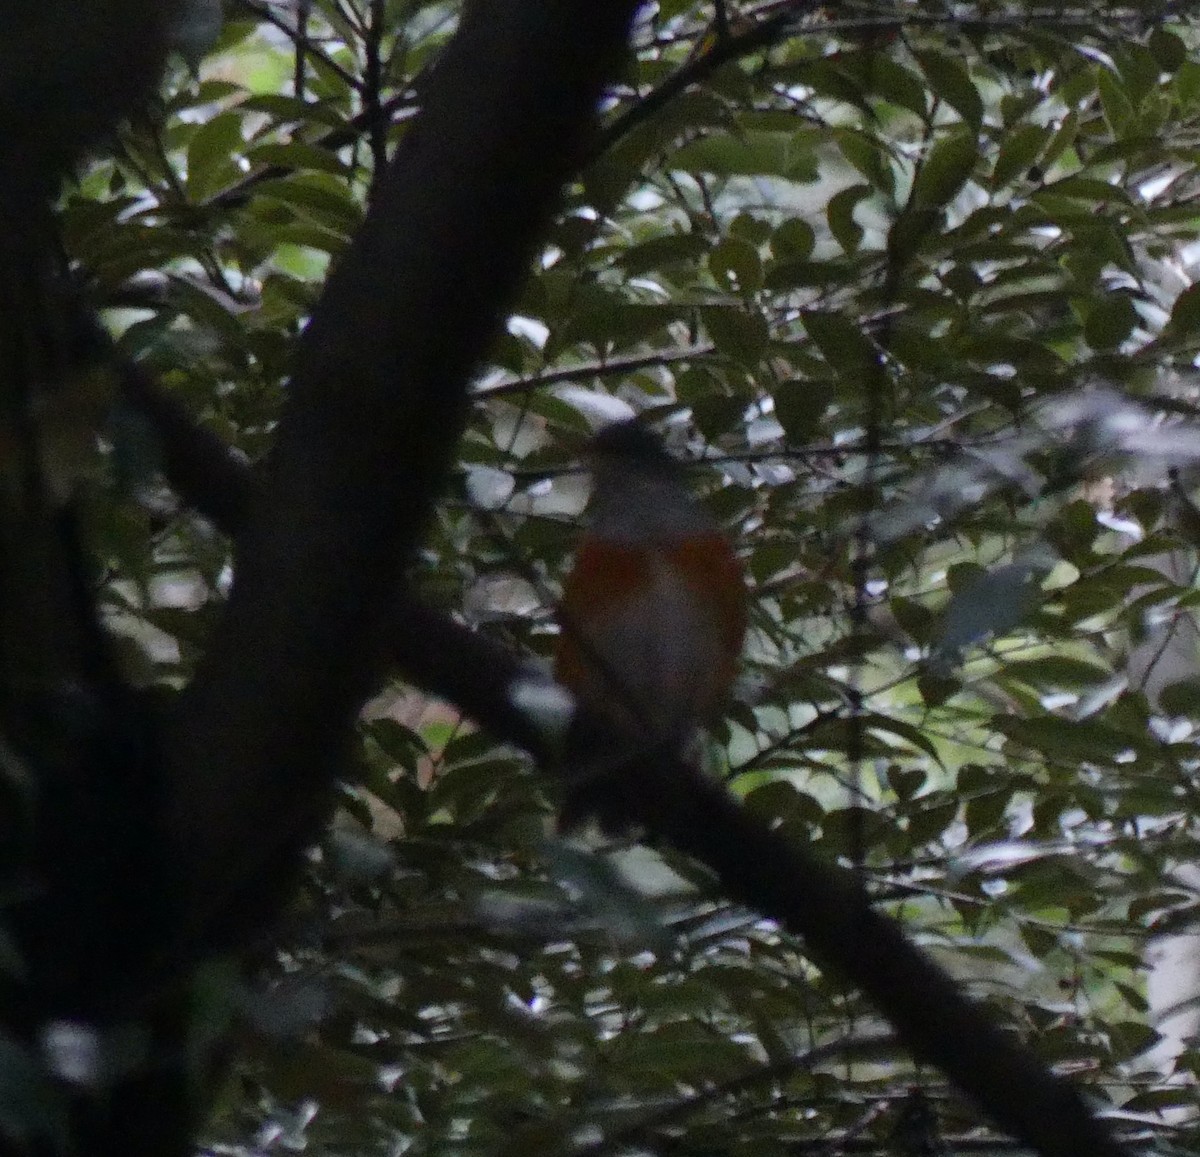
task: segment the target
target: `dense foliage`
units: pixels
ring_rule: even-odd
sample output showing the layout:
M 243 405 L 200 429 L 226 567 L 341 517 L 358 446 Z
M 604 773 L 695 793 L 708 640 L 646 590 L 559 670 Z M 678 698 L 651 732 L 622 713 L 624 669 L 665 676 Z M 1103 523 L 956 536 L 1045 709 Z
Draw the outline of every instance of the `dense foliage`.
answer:
M 1197 898 L 1184 868 L 1197 858 L 1196 661 L 1191 622 L 1199 515 L 1189 494 L 1200 444 L 1192 366 L 1200 336 L 1200 294 L 1195 290 L 1200 64 L 1189 5 L 829 4 L 776 0 L 723 7 L 665 0 L 642 11 L 627 67 L 508 324 L 479 373 L 453 491 L 441 503 L 414 577 L 423 596 L 520 652 L 544 659 L 554 644 L 553 608 L 585 493 L 575 462 L 582 433 L 631 409 L 658 418 L 736 541 L 752 583 L 752 630 L 737 698 L 714 740 L 710 767 L 751 810 L 826 857 L 857 865 L 877 901 L 1055 1068 L 1074 1075 L 1133 1132 L 1188 1146 L 1197 1054 L 1181 1045 L 1156 1050 L 1144 968 L 1151 937 L 1184 927 Z M 548 838 L 556 786 L 523 755 L 397 681 L 365 713 L 334 825 L 244 1012 L 244 1053 L 220 1096 L 210 1133 L 224 1144 L 351 1152 L 813 1151 L 919 1152 L 988 1127 L 933 1071 L 916 1068 L 860 993 L 810 963 L 796 938 L 715 896 L 706 873 L 670 851 L 622 846 L 593 855 Z M 409 129 L 457 14 L 452 3 L 232 0 L 224 28 L 194 72 L 180 68 L 107 158 L 83 166 L 62 207 L 63 241 L 120 344 L 229 444 L 257 460 L 269 446 L 301 327 L 371 198 L 373 177 Z M 140 683 L 180 686 L 188 679 L 231 581 L 227 540 L 160 488 L 154 446 L 136 414 L 117 409 L 89 521 L 106 570 L 104 610 Z

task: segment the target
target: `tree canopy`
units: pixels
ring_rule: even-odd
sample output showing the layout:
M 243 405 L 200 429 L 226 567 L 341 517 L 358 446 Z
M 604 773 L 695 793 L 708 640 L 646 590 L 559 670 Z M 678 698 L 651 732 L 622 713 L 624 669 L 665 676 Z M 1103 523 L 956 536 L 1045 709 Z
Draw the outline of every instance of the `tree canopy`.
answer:
M 669 1154 L 1003 1151 L 1019 1142 L 1048 1154 L 1194 1149 L 1197 1057 L 1186 1018 L 1200 985 L 1186 934 L 1197 904 L 1197 543 L 1200 162 L 1197 4 L 843 2 L 454 4 L 391 0 L 228 0 L 219 30 L 211 6 L 182 0 L 172 33 L 194 59 L 168 63 L 158 96 L 145 100 L 147 51 L 161 64 L 163 6 L 92 2 L 131 70 L 112 110 L 57 103 L 46 122 L 16 118 L 17 85 L 0 90 L 0 117 L 26 149 L 55 124 L 74 163 L 44 234 L 55 272 L 31 294 L 58 326 L 40 345 L 6 322 L 3 436 L 8 488 L 32 438 L 43 490 L 68 503 L 87 547 L 86 582 L 134 699 L 107 705 L 123 719 L 153 712 L 154 757 L 137 764 L 127 743 L 86 746 L 86 779 L 117 763 L 144 768 L 110 800 L 107 788 L 69 794 L 71 822 L 28 821 L 33 862 L 69 902 L 0 934 L 0 972 L 11 977 L 0 1041 L 0 1130 L 39 1152 L 64 1151 L 44 1019 L 105 1024 L 101 1052 L 125 1056 L 118 1032 L 169 992 L 154 1038 L 207 1054 L 188 1074 L 209 1152 Z M 587 848 L 555 837 L 556 782 L 543 677 L 558 633 L 554 610 L 587 496 L 579 451 L 589 431 L 635 412 L 656 423 L 746 564 L 752 611 L 740 681 L 698 773 L 664 762 L 642 835 Z M 33 573 L 73 574 L 44 519 L 11 502 L 0 519 L 4 595 L 0 767 L 14 814 L 55 780 L 61 746 L 15 689 L 64 622 L 49 622 Z M 69 639 L 39 671 L 69 736 L 91 732 L 63 702 L 88 646 Z M 36 952 L 66 958 L 35 1017 L 19 1011 Z M 19 84 L 57 92 L 37 63 L 69 56 L 38 26 Z M 0 164 L 6 221 L 36 217 L 28 186 Z M 29 253 L 7 242 L 5 304 L 27 300 Z M 66 382 L 45 399 L 14 393 L 30 367 Z M 103 328 L 63 338 L 61 281 L 71 324 L 94 313 Z M 30 863 L 11 856 L 4 895 L 20 895 Z M 1151 970 L 1160 944 L 1184 949 Z

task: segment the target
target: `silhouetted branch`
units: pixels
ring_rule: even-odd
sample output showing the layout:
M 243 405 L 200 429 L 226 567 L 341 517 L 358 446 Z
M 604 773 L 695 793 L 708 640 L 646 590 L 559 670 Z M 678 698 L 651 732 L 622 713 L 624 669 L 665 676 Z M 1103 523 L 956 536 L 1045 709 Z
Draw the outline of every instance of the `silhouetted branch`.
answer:
M 917 1058 L 938 1066 L 960 1089 L 975 1099 L 1001 1127 L 1048 1157 L 1128 1157 L 1128 1152 L 1090 1112 L 1072 1084 L 1055 1076 L 929 957 L 906 938 L 899 924 L 876 911 L 854 875 L 777 831 L 768 830 L 717 785 L 682 767 L 649 763 L 638 766 L 640 817 L 647 827 L 716 871 L 726 894 L 779 920 L 790 931 L 803 937 L 813 956 L 859 987 L 888 1019 Z
M 212 431 L 199 424 L 182 403 L 162 389 L 145 367 L 128 359 L 116 362 L 123 398 L 150 422 L 157 436 L 162 458 L 162 469 L 172 487 L 186 503 L 210 519 L 219 529 L 232 534 L 246 522 L 253 477 L 249 463 Z
M 380 635 L 449 467 L 467 412 L 469 379 L 505 314 L 589 130 L 604 81 L 615 71 L 635 5 L 633 0 L 527 0 L 507 6 L 468 4 L 458 31 L 430 75 L 423 111 L 380 180 L 362 228 L 337 265 L 301 341 L 285 412 L 236 548 L 235 585 L 227 611 L 192 686 L 185 692 L 171 750 L 169 823 L 179 846 L 179 868 L 196 908 L 186 935 L 196 950 L 271 917 L 286 893 L 297 851 L 318 834 L 352 719 L 382 672 L 385 654 Z

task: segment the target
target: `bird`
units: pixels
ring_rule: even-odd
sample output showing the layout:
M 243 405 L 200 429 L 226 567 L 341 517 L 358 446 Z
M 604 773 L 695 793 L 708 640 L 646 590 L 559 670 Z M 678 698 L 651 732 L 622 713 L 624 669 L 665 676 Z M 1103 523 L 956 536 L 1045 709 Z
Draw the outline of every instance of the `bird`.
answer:
M 747 626 L 746 574 L 726 532 L 688 489 L 682 465 L 668 453 L 660 437 L 636 417 L 612 423 L 593 436 L 586 455 L 593 479 L 585 527 L 562 592 L 554 678 L 574 696 L 577 709 L 563 745 L 562 766 L 567 793 L 558 824 L 566 832 L 592 817 L 608 832 L 621 831 L 637 819 L 637 794 L 648 759 L 684 758 L 698 731 L 718 717 L 730 694 Z

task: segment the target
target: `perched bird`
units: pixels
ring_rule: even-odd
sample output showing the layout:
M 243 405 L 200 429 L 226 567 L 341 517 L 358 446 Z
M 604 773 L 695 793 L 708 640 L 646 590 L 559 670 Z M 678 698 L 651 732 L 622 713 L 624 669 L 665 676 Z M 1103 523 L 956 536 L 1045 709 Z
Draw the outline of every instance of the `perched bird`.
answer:
M 555 679 L 573 693 L 582 713 L 566 739 L 563 763 L 568 792 L 560 823 L 565 830 L 594 815 L 606 829 L 617 830 L 637 818 L 636 793 L 645 758 L 680 757 L 701 727 L 715 719 L 728 696 L 747 625 L 745 576 L 727 535 L 688 490 L 680 464 L 670 456 L 657 436 L 635 419 L 609 425 L 593 439 L 588 455 L 593 479 L 587 526 L 563 591 Z

